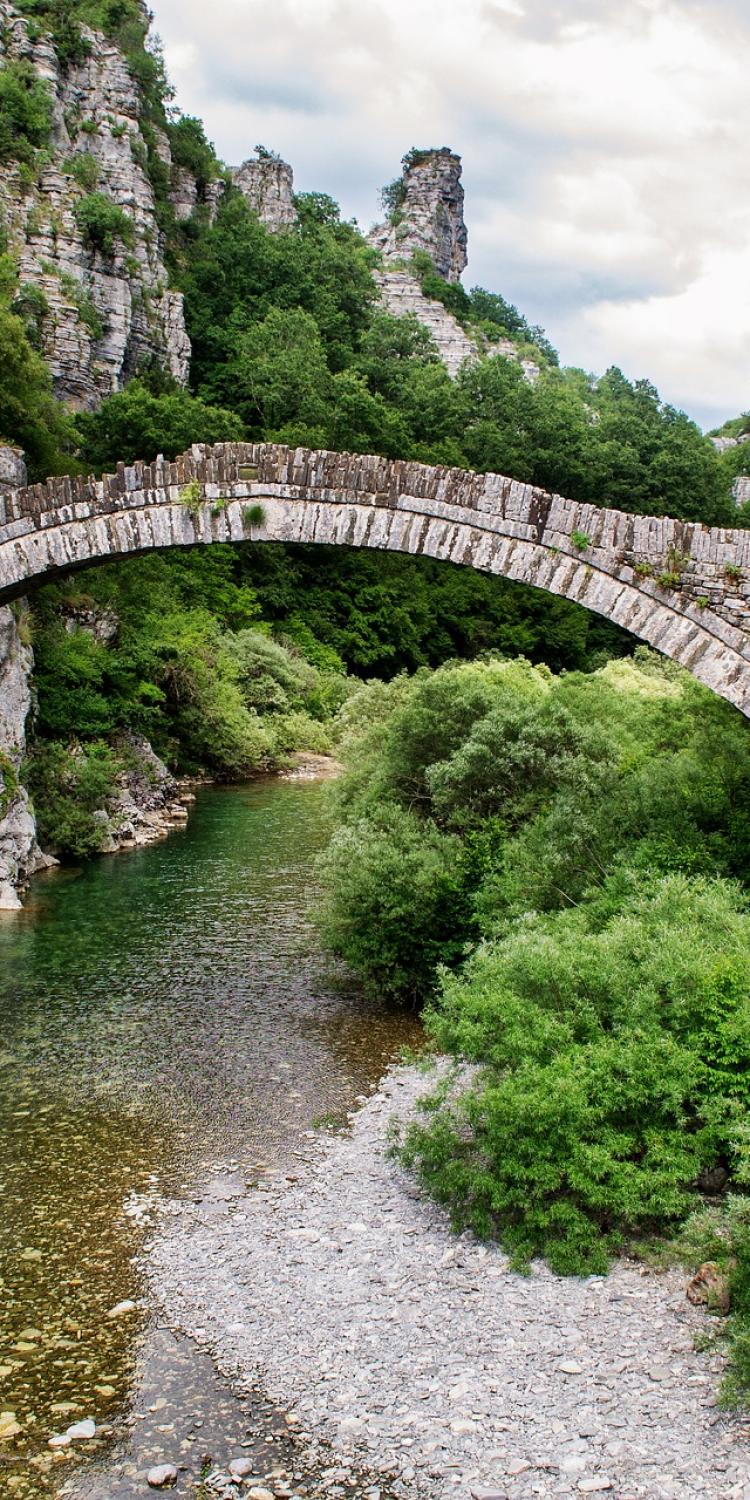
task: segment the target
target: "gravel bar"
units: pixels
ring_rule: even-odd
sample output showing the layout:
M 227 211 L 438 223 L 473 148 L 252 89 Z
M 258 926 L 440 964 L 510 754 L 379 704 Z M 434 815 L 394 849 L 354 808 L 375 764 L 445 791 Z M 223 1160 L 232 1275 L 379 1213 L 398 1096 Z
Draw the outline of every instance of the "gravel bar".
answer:
M 560 1278 L 538 1263 L 527 1278 L 511 1272 L 500 1250 L 452 1233 L 443 1211 L 420 1195 L 413 1181 L 386 1153 L 389 1121 L 408 1116 L 426 1081 L 420 1069 L 396 1067 L 353 1118 L 351 1132 L 316 1143 L 295 1177 L 274 1180 L 265 1192 L 243 1190 L 217 1214 L 198 1205 L 172 1204 L 150 1249 L 149 1274 L 156 1297 L 171 1323 L 192 1335 L 239 1384 L 260 1381 L 272 1399 L 287 1408 L 311 1442 L 325 1441 L 350 1464 L 397 1478 L 395 1493 L 415 1497 L 508 1500 L 607 1493 L 615 1500 L 750 1500 L 750 1430 L 747 1421 L 722 1413 L 715 1404 L 721 1358 L 694 1351 L 694 1331 L 716 1326 L 685 1298 L 685 1276 L 677 1271 L 656 1274 L 622 1261 L 606 1277 Z

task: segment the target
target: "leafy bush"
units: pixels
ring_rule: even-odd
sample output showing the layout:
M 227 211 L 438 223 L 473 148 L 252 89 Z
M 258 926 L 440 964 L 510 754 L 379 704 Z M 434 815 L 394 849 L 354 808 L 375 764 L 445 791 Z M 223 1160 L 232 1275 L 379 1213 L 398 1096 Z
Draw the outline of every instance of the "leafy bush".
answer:
M 88 194 L 75 205 L 74 212 L 76 223 L 87 244 L 93 249 L 110 258 L 114 256 L 118 242 L 129 248 L 135 244 L 135 228 L 132 220 L 127 213 L 102 192 L 93 192 Z
M 321 864 L 324 877 L 336 894 L 321 913 L 321 927 L 331 948 L 345 958 L 370 993 L 409 1004 L 418 1000 L 432 985 L 438 964 L 453 965 L 464 955 L 468 918 L 457 865 L 459 850 L 456 841 L 432 828 L 425 828 L 412 813 L 385 805 L 377 818 L 352 822 L 337 831 Z
M 95 157 L 89 152 L 78 152 L 63 162 L 63 170 L 70 174 L 81 188 L 87 193 L 91 193 L 96 187 L 99 177 L 99 168 Z
M 522 920 L 504 938 L 482 948 L 459 977 L 444 977 L 440 997 L 425 1018 L 435 1044 L 474 1066 L 453 1095 L 428 1100 L 426 1121 L 410 1126 L 404 1149 L 431 1192 L 450 1206 L 455 1222 L 499 1237 L 520 1264 L 540 1253 L 560 1272 L 604 1271 L 609 1255 L 633 1235 L 680 1223 L 695 1200 L 695 1181 L 702 1170 L 733 1161 L 733 1131 L 750 1098 L 750 921 L 735 887 L 673 875 L 655 883 L 634 882 L 608 921 L 595 909 Z
M 176 121 L 170 124 L 168 132 L 173 165 L 188 171 L 193 175 L 200 191 L 217 177 L 219 168 L 214 149 L 206 137 L 203 123 L 196 117 L 181 115 Z
M 52 97 L 48 84 L 41 79 L 27 59 L 4 61 L 0 66 L 0 161 L 32 162 L 37 150 L 48 143 L 52 125 Z
M 86 857 L 101 851 L 107 836 L 107 821 L 94 815 L 105 809 L 116 788 L 116 779 L 119 766 L 114 752 L 102 741 L 92 741 L 85 747 L 52 742 L 37 742 L 33 749 L 25 773 L 34 804 L 40 840 L 45 847 L 61 855 L 76 858 Z

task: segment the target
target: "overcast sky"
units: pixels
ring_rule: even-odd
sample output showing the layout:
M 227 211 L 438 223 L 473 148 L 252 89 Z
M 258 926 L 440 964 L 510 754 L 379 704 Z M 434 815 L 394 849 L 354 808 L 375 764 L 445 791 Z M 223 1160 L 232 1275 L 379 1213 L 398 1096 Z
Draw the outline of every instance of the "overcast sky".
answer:
M 748 184 L 750 13 L 748 0 L 356 0 L 152 0 L 177 102 L 185 112 L 200 115 L 222 159 L 236 165 L 261 142 L 293 164 L 296 189 L 328 191 L 365 231 L 378 216 L 378 189 L 398 173 L 400 158 L 409 147 L 449 145 L 463 156 L 470 263 L 463 281 L 502 292 L 534 322 L 542 322 L 565 363 L 599 371 L 616 362 L 632 377 L 648 376 L 668 399 L 709 427 L 750 407 L 750 193 Z

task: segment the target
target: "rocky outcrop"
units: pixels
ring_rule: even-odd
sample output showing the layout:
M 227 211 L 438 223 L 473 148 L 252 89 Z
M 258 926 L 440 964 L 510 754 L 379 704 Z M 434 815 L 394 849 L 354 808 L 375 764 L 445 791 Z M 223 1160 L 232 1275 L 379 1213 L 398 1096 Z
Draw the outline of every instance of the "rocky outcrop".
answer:
M 185 823 L 188 817 L 187 804 L 194 800 L 193 795 L 183 789 L 154 751 L 149 741 L 141 735 L 130 733 L 121 737 L 115 747 L 122 766 L 115 796 L 97 815 L 103 826 L 102 852 L 111 852 L 143 846 L 164 838 L 171 829 Z
M 732 489 L 732 493 L 737 507 L 741 507 L 750 503 L 750 475 L 739 475 L 734 481 Z
M 48 157 L 32 174 L 12 161 L 0 167 L 0 207 L 19 268 L 21 288 L 35 288 L 40 345 L 52 373 L 57 394 L 76 407 L 92 407 L 116 389 L 144 363 L 156 362 L 182 384 L 187 380 L 190 346 L 184 323 L 181 294 L 169 288 L 153 188 L 146 169 L 147 143 L 141 128 L 139 87 L 117 47 L 101 34 L 83 28 L 91 50 L 86 58 L 63 69 L 46 35 L 38 35 L 7 0 L 0 0 L 0 61 L 26 59 L 49 87 L 52 103 L 52 132 Z M 82 203 L 98 192 L 123 212 L 124 235 L 115 234 L 110 248 L 100 245 L 82 226 Z M 156 148 L 165 168 L 171 167 L 167 135 L 156 131 Z M 184 175 L 179 178 L 183 204 L 199 199 Z
M 26 634 L 23 606 L 0 608 L 0 910 L 17 909 L 21 905 L 17 891 L 24 886 L 30 875 L 52 861 L 43 856 L 37 845 L 35 823 L 27 792 L 21 784 L 19 775 L 26 744 L 26 723 L 31 703 L 30 675 L 33 664 L 33 653 Z M 16 448 L 0 445 L 0 493 L 26 483 L 26 468 L 22 453 Z
M 18 909 L 21 904 L 19 894 L 32 874 L 54 862 L 39 849 L 36 839 L 36 825 L 27 792 L 20 782 L 19 775 L 26 745 L 26 725 L 31 703 L 30 678 L 33 656 L 24 631 L 24 615 L 16 608 L 0 608 L 0 910 Z
M 297 222 L 297 214 L 294 199 L 292 167 L 271 152 L 259 151 L 255 157 L 247 160 L 240 167 L 232 169 L 232 180 L 258 218 L 272 231 L 282 230 Z
M 403 175 L 393 190 L 393 202 L 388 220 L 371 231 L 368 241 L 381 251 L 386 262 L 409 260 L 416 251 L 427 252 L 440 276 L 450 282 L 458 282 L 467 263 L 467 232 L 463 217 L 464 193 L 461 184 L 461 157 L 445 147 L 438 150 L 414 151 L 405 158 Z

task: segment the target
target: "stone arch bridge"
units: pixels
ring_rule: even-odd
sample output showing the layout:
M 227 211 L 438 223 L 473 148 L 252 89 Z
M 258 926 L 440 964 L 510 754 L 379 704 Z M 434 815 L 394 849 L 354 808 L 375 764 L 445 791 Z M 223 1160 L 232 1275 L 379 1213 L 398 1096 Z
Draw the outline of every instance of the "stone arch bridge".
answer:
M 116 474 L 102 478 L 58 478 L 0 495 L 0 606 L 44 581 L 99 561 L 166 547 L 245 541 L 330 544 L 420 554 L 520 581 L 572 600 L 613 621 L 683 666 L 750 718 L 750 533 L 581 505 L 511 479 L 379 458 L 258 444 L 196 446 L 175 461 L 119 465 Z

